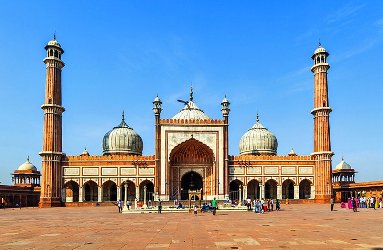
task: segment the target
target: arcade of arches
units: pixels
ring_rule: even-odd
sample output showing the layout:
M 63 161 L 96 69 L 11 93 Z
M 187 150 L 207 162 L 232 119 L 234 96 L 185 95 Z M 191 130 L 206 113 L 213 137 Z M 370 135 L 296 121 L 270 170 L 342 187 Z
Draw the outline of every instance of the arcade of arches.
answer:
M 134 201 L 136 198 L 142 202 L 145 198 L 148 202 L 150 200 L 154 200 L 154 185 L 151 181 L 147 180 L 141 182 L 137 188 L 133 182 L 128 180 L 124 182 L 118 187 L 116 183 L 110 180 L 104 182 L 101 187 L 97 185 L 97 183 L 91 180 L 87 181 L 81 188 L 76 181 L 71 180 L 65 183 L 64 187 L 65 191 L 66 202 L 78 202 L 81 200 L 89 202 L 115 202 L 120 199 L 121 200 L 125 200 L 125 192 L 127 192 L 127 197 L 126 197 L 128 201 Z M 135 195 L 139 193 L 139 196 Z
M 265 184 L 261 185 L 259 181 L 255 179 L 250 181 L 245 185 L 239 180 L 237 179 L 230 182 L 229 198 L 232 200 L 242 200 L 248 198 L 253 199 L 251 200 L 264 198 L 267 199 L 308 199 L 312 198 L 311 193 L 312 182 L 307 179 L 302 179 L 298 186 L 290 179 L 285 180 L 280 186 L 275 180 L 271 179 L 267 180 Z

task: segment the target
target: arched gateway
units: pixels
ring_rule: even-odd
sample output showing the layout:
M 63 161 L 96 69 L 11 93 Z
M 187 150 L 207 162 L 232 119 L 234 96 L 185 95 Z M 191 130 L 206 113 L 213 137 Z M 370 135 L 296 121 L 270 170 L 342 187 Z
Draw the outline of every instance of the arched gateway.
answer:
M 212 150 L 208 146 L 193 138 L 192 138 L 175 147 L 172 151 L 170 155 L 170 199 L 186 200 L 188 197 L 189 191 L 194 190 L 202 190 L 202 197 L 198 197 L 200 200 L 212 194 L 215 187 L 214 180 L 214 155 Z

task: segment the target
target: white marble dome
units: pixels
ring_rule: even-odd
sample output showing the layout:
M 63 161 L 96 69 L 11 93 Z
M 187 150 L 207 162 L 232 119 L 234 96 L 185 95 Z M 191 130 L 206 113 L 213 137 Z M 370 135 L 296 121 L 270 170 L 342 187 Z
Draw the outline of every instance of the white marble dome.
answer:
M 259 122 L 259 118 L 257 114 L 257 120 L 253 127 L 248 130 L 242 137 L 239 144 L 240 152 L 241 155 L 251 154 L 252 155 L 277 155 L 277 149 L 278 145 L 277 138 Z
M 193 120 L 205 120 L 210 119 L 193 101 L 193 92 L 192 88 L 191 88 L 189 101 L 185 102 L 187 101 L 177 100 L 185 104 L 184 108 L 179 111 L 172 119 L 176 119 Z
M 105 134 L 103 141 L 103 155 L 119 154 L 138 155 L 142 155 L 143 146 L 143 142 L 141 137 L 130 127 L 125 123 L 124 119 L 124 115 L 123 113 L 121 123 Z
M 54 37 L 54 39 L 48 42 L 47 46 L 55 46 L 61 48 L 60 42 L 59 44 L 58 42 Z
M 196 120 L 202 120 L 211 119 L 203 112 L 204 111 L 198 108 L 198 107 L 193 101 L 189 100 L 185 105 L 185 107 L 178 112 L 174 117 L 173 115 L 173 119 Z
M 318 48 L 314 51 L 314 55 L 320 53 L 324 53 L 328 54 L 328 53 L 325 48 L 320 44 L 322 43 L 319 43 Z
M 337 170 L 349 170 L 353 168 L 349 165 L 349 164 L 345 162 L 343 158 L 342 158 L 341 162 L 334 168 Z
M 37 168 L 29 161 L 29 157 L 28 157 L 26 162 L 19 166 L 17 170 L 24 170 L 22 171 L 28 170 L 33 171 L 37 171 Z

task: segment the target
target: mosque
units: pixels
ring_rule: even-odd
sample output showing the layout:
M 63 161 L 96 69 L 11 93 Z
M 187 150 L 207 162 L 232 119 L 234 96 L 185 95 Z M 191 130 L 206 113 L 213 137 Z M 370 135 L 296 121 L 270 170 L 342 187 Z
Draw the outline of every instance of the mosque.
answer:
M 327 61 L 329 54 L 320 44 L 312 56 L 313 64 L 311 68 L 314 86 L 313 127 L 313 152 L 309 155 L 297 155 L 293 149 L 286 155 L 277 155 L 278 142 L 276 136 L 263 125 L 258 115 L 255 122 L 242 137 L 239 142 L 240 155 L 230 155 L 228 146 L 230 103 L 226 96 L 217 107 L 221 109 L 222 117 L 214 119 L 197 106 L 192 87 L 187 101 L 179 100 L 185 106 L 171 118 L 161 118 L 163 107 L 159 96 L 154 97 L 152 111 L 154 116 L 155 138 L 154 155 L 142 155 L 144 143 L 139 134 L 127 124 L 123 113 L 119 123 L 104 135 L 102 142 L 103 155 L 90 155 L 86 149 L 81 154 L 71 156 L 64 154 L 62 146 L 62 115 L 65 110 L 62 104 L 62 88 L 61 73 L 65 65 L 62 59 L 64 50 L 55 38 L 45 46 L 46 54 L 44 61 L 46 68 L 45 100 L 41 107 L 44 113 L 43 142 L 42 150 L 39 154 L 42 158 L 42 173 L 28 160 L 13 173 L 13 186 L 0 185 L 0 196 L 2 203 L 18 203 L 22 205 L 37 205 L 41 207 L 64 206 L 79 206 L 88 204 L 113 202 L 118 200 L 131 201 L 136 199 L 144 205 L 150 200 L 176 201 L 195 199 L 208 201 L 214 199 L 240 201 L 247 198 L 288 199 L 292 202 L 329 202 L 332 195 L 339 201 L 368 192 L 372 195 L 381 195 L 383 191 L 383 181 L 354 183 L 355 170 L 343 160 L 332 170 L 332 158 L 329 115 L 332 111 L 329 104 L 327 73 L 330 67 Z
M 194 199 L 210 201 L 214 198 L 221 200 L 237 200 L 263 198 L 288 199 L 292 202 L 328 202 L 333 194 L 339 202 L 352 195 L 374 189 L 377 194 L 383 191 L 383 182 L 354 183 L 355 172 L 344 160 L 332 170 L 332 156 L 330 134 L 330 117 L 331 109 L 329 103 L 327 73 L 330 67 L 327 61 L 329 54 L 320 44 L 312 56 L 313 64 L 311 68 L 314 86 L 313 127 L 313 152 L 309 155 L 298 155 L 292 150 L 286 155 L 277 155 L 278 142 L 276 136 L 263 125 L 258 115 L 255 122 L 242 137 L 239 142 L 240 155 L 230 155 L 228 146 L 230 103 L 226 96 L 217 107 L 221 109 L 222 117 L 214 119 L 199 108 L 191 88 L 188 101 L 178 100 L 185 106 L 171 118 L 160 117 L 163 108 L 160 96 L 154 97 L 152 111 L 154 116 L 155 138 L 154 155 L 142 155 L 144 143 L 139 134 L 125 122 L 124 112 L 119 123 L 104 135 L 102 142 L 103 155 L 90 155 L 86 149 L 79 155 L 70 156 L 65 154 L 62 147 L 62 115 L 65 110 L 62 104 L 62 70 L 65 65 L 62 59 L 64 50 L 55 38 L 45 46 L 46 54 L 44 61 L 46 68 L 45 100 L 41 107 L 44 113 L 43 142 L 42 150 L 39 154 L 42 158 L 41 185 L 40 184 L 40 172 L 28 160 L 15 171 L 13 179 L 14 187 L 0 186 L 0 199 L 17 201 L 21 204 L 31 202 L 36 204 L 39 196 L 39 207 L 66 206 L 78 206 L 95 203 L 105 203 L 120 200 L 138 200 L 144 205 L 150 200 L 176 201 Z
M 311 112 L 314 119 L 314 143 L 313 153 L 309 155 L 297 155 L 293 150 L 287 155 L 277 155 L 278 142 L 276 136 L 264 126 L 258 116 L 253 126 L 249 125 L 249 129 L 242 137 L 239 143 L 240 155 L 230 155 L 228 146 L 229 130 L 230 101 L 225 96 L 220 104 L 222 117 L 215 120 L 199 108 L 192 89 L 188 101 L 178 100 L 186 105 L 171 118 L 161 118 L 162 102 L 158 96 L 153 99 L 153 107 L 155 134 L 155 155 L 142 155 L 143 142 L 139 134 L 125 122 L 124 113 L 119 123 L 104 135 L 102 143 L 103 155 L 90 155 L 86 150 L 79 155 L 69 156 L 62 152 L 62 115 L 65 110 L 62 104 L 62 86 L 61 75 L 64 64 L 62 57 L 64 50 L 57 40 L 53 39 L 45 46 L 46 82 L 45 101 L 41 107 L 44 113 L 43 146 L 40 155 L 42 159 L 42 171 L 41 190 L 39 206 L 45 207 L 77 204 L 83 202 L 100 202 L 137 199 L 141 201 L 161 199 L 165 201 L 189 199 L 191 193 L 195 199 L 207 200 L 218 199 L 242 200 L 248 198 L 273 198 L 310 201 L 315 202 L 328 202 L 332 193 L 331 164 L 330 124 L 329 117 L 331 110 L 329 105 L 327 75 L 329 67 L 327 60 L 329 54 L 320 44 L 313 54 L 313 65 L 311 69 L 314 75 L 314 106 Z

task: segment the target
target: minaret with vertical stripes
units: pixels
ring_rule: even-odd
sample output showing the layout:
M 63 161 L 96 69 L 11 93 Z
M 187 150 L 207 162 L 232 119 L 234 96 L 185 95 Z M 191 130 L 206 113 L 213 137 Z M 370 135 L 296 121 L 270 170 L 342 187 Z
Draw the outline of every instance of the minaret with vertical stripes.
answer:
M 332 194 L 332 181 L 331 179 L 332 163 L 331 159 L 333 155 L 331 148 L 329 115 L 332 110 L 329 105 L 327 73 L 330 67 L 327 62 L 328 52 L 319 44 L 312 57 L 314 64 L 311 69 L 314 74 L 314 108 L 311 112 L 314 117 L 314 151 L 313 155 L 315 160 L 315 198 L 317 202 L 324 203 L 329 202 Z
M 62 149 L 62 114 L 65 110 L 62 104 L 62 97 L 61 74 L 62 69 L 65 65 L 61 58 L 64 51 L 54 37 L 45 47 L 47 54 L 44 60 L 46 67 L 46 75 L 45 98 L 44 104 L 40 107 L 44 110 L 44 118 L 43 139 L 42 152 L 39 153 L 42 158 L 42 174 L 41 191 L 39 207 L 44 207 L 61 206 L 62 173 L 61 165 Z

